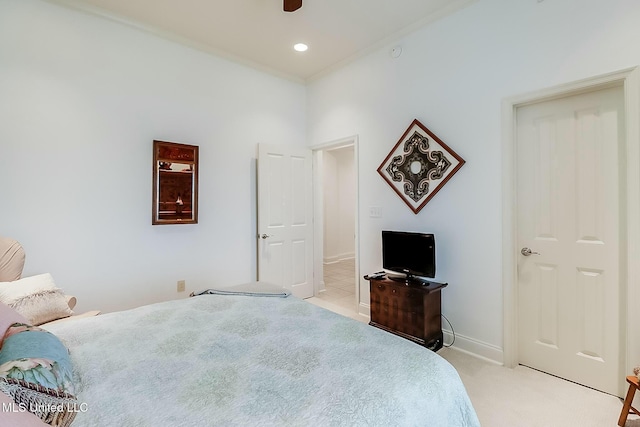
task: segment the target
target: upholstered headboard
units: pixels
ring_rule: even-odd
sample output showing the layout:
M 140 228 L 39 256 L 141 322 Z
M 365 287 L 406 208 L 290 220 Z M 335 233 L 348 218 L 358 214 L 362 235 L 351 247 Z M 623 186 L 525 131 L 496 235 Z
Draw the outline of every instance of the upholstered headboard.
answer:
M 13 239 L 0 236 L 0 282 L 8 282 L 17 280 L 21 278 L 22 273 L 25 261 L 25 253 L 20 243 Z

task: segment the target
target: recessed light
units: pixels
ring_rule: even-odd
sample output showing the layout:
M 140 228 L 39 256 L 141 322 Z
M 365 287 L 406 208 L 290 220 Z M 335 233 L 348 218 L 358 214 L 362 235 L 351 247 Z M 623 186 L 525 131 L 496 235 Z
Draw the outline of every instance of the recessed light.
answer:
M 299 52 L 303 52 L 307 50 L 308 48 L 308 46 L 306 44 L 302 43 L 298 43 L 294 45 L 294 49 Z

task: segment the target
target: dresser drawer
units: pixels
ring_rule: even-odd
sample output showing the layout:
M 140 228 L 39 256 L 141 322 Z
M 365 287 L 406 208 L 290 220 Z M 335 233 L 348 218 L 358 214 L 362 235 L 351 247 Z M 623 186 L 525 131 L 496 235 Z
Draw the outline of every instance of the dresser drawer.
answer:
M 394 297 L 408 298 L 413 300 L 422 298 L 422 293 L 404 285 L 400 284 L 392 284 L 381 282 L 372 282 L 371 287 L 371 292 L 380 295 L 388 295 Z
M 424 318 L 422 310 L 422 294 L 401 284 L 399 285 L 383 283 L 373 283 L 371 287 L 371 321 L 385 325 L 395 330 L 412 335 L 419 334 L 423 328 L 424 322 Z
M 423 293 L 409 287 L 400 284 L 400 285 L 377 282 L 372 282 L 370 289 L 372 296 L 376 296 L 380 298 L 390 298 L 394 299 L 397 298 L 416 303 L 421 304 Z

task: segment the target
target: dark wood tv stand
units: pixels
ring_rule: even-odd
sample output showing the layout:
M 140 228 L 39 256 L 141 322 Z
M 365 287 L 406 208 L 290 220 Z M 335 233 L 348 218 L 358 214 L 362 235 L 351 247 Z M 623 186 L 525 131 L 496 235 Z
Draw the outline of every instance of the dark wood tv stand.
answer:
M 370 300 L 371 320 L 369 324 L 408 339 L 435 351 L 439 350 L 443 344 L 443 338 L 441 318 L 441 289 L 447 286 L 447 283 L 427 282 L 419 282 L 390 279 L 386 277 L 377 279 L 365 277 L 370 283 Z

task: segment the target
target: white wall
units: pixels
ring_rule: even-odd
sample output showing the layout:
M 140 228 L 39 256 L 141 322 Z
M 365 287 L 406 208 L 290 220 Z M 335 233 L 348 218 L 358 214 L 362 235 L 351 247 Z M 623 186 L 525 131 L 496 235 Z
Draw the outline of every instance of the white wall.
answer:
M 354 238 L 355 228 L 355 204 L 356 196 L 355 185 L 354 152 L 353 147 L 346 147 L 338 149 L 323 151 L 323 158 L 324 224 L 324 251 L 323 256 L 325 262 L 333 262 L 354 257 L 355 253 L 355 242 Z
M 450 284 L 443 292 L 443 312 L 452 322 L 456 332 L 466 341 L 499 355 L 503 346 L 501 238 L 502 225 L 501 188 L 501 103 L 503 99 L 526 92 L 606 73 L 640 64 L 640 3 L 636 0 L 551 0 L 543 1 L 481 0 L 476 3 L 310 84 L 308 91 L 308 143 L 313 145 L 355 134 L 359 136 L 360 230 L 361 271 L 378 271 L 381 266 L 380 231 L 384 228 L 435 232 L 437 240 L 437 279 Z M 414 118 L 418 119 L 468 162 L 426 206 L 418 215 L 414 215 L 377 173 L 376 169 Z M 368 218 L 369 206 L 382 206 L 382 218 Z M 368 283 L 362 280 L 360 302 L 369 303 Z M 402 55 L 395 60 L 388 53 L 394 45 L 402 46 Z
M 191 290 L 252 280 L 256 278 L 256 143 L 305 144 L 305 87 L 166 41 L 111 21 L 38 0 L 0 0 L 0 234 L 18 239 L 27 249 L 26 276 L 50 271 L 59 286 L 78 297 L 78 310 L 97 309 L 108 311 L 187 295 Z M 199 224 L 151 226 L 152 168 L 152 141 L 156 139 L 200 145 L 200 175 Z M 175 281 L 186 278 L 187 292 L 178 294 Z
M 322 156 L 323 202 L 323 263 L 336 261 L 339 252 L 338 247 L 339 234 L 338 201 L 337 192 L 338 186 L 337 161 L 334 155 L 329 151 L 325 151 Z
M 187 291 L 255 278 L 255 158 L 257 142 L 315 145 L 357 134 L 359 141 L 360 252 L 362 272 L 378 271 L 381 267 L 380 230 L 387 228 L 436 232 L 438 241 L 438 278 L 451 284 L 443 291 L 443 310 L 461 336 L 498 351 L 502 348 L 501 220 L 501 100 L 511 96 L 640 64 L 640 3 L 636 0 L 483 0 L 402 39 L 402 56 L 390 58 L 391 44 L 305 87 L 157 38 L 113 22 L 38 0 L 0 0 L 0 234 L 20 239 L 27 251 L 26 275 L 49 271 L 65 290 L 78 296 L 80 310 L 97 308 L 109 311 L 181 296 L 175 292 L 177 279 L 187 279 Z M 375 171 L 414 117 L 421 121 L 468 161 L 418 215 L 414 215 Z M 151 146 L 153 138 L 200 145 L 200 225 L 151 226 Z M 382 218 L 368 218 L 369 206 L 382 206 Z M 368 303 L 368 282 L 361 281 L 361 302 Z

